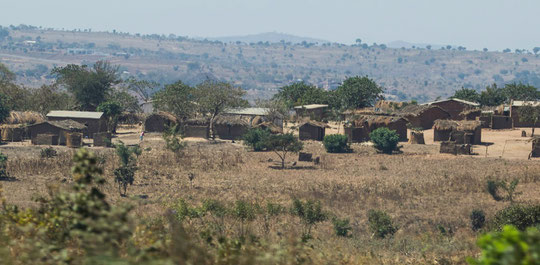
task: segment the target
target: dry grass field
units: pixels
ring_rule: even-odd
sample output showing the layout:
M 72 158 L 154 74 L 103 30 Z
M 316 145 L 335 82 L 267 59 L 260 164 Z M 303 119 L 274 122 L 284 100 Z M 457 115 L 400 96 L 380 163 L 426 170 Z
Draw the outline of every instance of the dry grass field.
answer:
M 341 218 L 350 218 L 353 236 L 345 238 L 335 236 L 330 220 L 316 226 L 309 244 L 313 252 L 328 263 L 353 264 L 465 264 L 464 257 L 476 255 L 478 251 L 475 244 L 478 233 L 471 231 L 469 217 L 473 209 L 484 209 L 488 220 L 499 210 L 507 206 L 509 202 L 496 202 L 486 191 L 486 182 L 491 179 L 504 180 L 519 179 L 517 202 L 540 203 L 540 159 L 527 160 L 527 150 L 520 144 L 509 144 L 502 159 L 499 159 L 501 140 L 519 138 L 520 130 L 494 131 L 484 130 L 484 142 L 492 142 L 486 159 L 484 146 L 475 146 L 476 156 L 455 156 L 438 153 L 438 147 L 429 138 L 430 133 L 426 132 L 427 145 L 404 145 L 402 154 L 389 155 L 377 154 L 372 147 L 358 144 L 353 145 L 354 152 L 346 154 L 327 154 L 320 142 L 305 142 L 305 150 L 321 157 L 320 165 L 301 161 L 292 166 L 297 157 L 292 154 L 288 161 L 288 169 L 273 169 L 279 158 L 272 152 L 251 152 L 240 143 L 187 139 L 188 145 L 183 155 L 178 157 L 166 149 L 160 134 L 148 134 L 141 145 L 143 152 L 139 159 L 134 185 L 128 188 L 128 197 L 120 197 L 113 180 L 112 170 L 120 164 L 112 148 L 91 148 L 100 158 L 107 180 L 103 188 L 112 204 L 127 203 L 136 206 L 132 214 L 139 220 L 160 217 L 181 199 L 198 206 L 204 199 L 214 199 L 233 204 L 237 199 L 264 204 L 269 201 L 289 207 L 293 198 L 318 200 L 326 210 Z M 9 156 L 8 171 L 17 181 L 3 182 L 3 193 L 9 203 L 27 207 L 35 205 L 33 198 L 59 186 L 67 185 L 72 181 L 70 175 L 71 160 L 74 150 L 55 146 L 60 155 L 49 159 L 40 157 L 40 147 L 25 145 L 8 144 L 0 147 L 0 151 Z M 258 217 L 249 227 L 250 232 L 271 242 L 280 242 L 301 235 L 301 227 L 297 218 L 287 215 L 270 223 Z M 390 215 L 399 229 L 392 238 L 375 239 L 367 227 L 367 212 L 370 208 L 384 210 Z M 137 128 L 121 132 L 117 139 L 129 144 L 138 144 Z M 195 176 L 191 186 L 188 176 L 190 172 Z M 199 227 L 194 223 L 190 226 L 195 232 Z

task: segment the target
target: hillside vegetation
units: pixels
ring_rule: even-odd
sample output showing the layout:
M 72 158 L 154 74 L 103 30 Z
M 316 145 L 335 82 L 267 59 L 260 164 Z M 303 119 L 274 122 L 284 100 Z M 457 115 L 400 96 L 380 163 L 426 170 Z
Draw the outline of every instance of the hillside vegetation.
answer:
M 121 66 L 124 77 L 133 76 L 140 79 L 151 80 L 164 84 L 180 80 L 192 85 L 208 79 L 216 79 L 229 82 L 248 90 L 247 98 L 267 98 L 276 93 L 277 89 L 300 79 L 326 89 L 334 89 L 348 76 L 367 75 L 385 88 L 387 97 L 398 100 L 415 99 L 421 102 L 451 95 L 459 88 L 464 87 L 480 90 L 493 83 L 522 82 L 540 86 L 538 49 L 497 52 L 483 51 L 469 51 L 464 47 L 447 46 L 436 50 L 430 47 L 397 49 L 375 44 L 369 45 L 358 40 L 356 45 L 346 45 L 334 43 L 312 43 L 304 42 L 295 44 L 290 42 L 224 43 L 219 41 L 197 40 L 171 35 L 144 35 L 113 32 L 92 32 L 88 30 L 63 31 L 24 26 L 0 28 L 0 60 L 18 75 L 18 82 L 31 86 L 36 86 L 53 81 L 49 75 L 51 67 L 69 64 L 90 64 L 99 60 L 106 60 Z

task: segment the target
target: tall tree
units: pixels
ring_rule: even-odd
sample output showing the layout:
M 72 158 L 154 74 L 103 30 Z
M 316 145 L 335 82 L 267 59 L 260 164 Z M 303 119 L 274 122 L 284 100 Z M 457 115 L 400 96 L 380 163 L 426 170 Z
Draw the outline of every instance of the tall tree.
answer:
M 480 96 L 477 91 L 473 89 L 469 89 L 462 87 L 462 88 L 456 91 L 452 98 L 455 98 L 469 101 L 474 102 L 478 102 L 480 98 Z
M 515 83 L 511 84 L 507 84 L 504 89 L 504 92 L 508 102 L 511 100 L 538 100 L 540 97 L 540 93 L 536 87 L 529 85 L 527 85 L 520 83 L 517 84 Z
M 194 88 L 190 86 L 185 84 L 181 80 L 174 83 L 167 85 L 161 90 L 157 92 L 153 95 L 154 106 L 157 110 L 169 112 L 173 114 L 182 120 L 184 120 L 194 115 L 196 111 L 195 107 L 195 103 Z
M 92 68 L 85 65 L 80 66 L 72 64 L 62 67 L 53 69 L 52 73 L 57 75 L 57 83 L 65 86 L 74 96 L 78 103 L 81 110 L 90 111 L 94 111 L 100 103 L 104 102 L 113 85 L 115 85 L 121 82 L 118 72 L 118 66 L 113 66 L 109 63 L 104 61 L 97 61 Z
M 70 110 L 75 109 L 77 103 L 73 96 L 65 91 L 58 88 L 56 84 L 50 85 L 43 85 L 39 88 L 32 90 L 29 101 L 31 106 L 29 109 L 35 111 L 45 114 L 52 110 Z
M 496 86 L 498 85 L 494 84 L 486 87 L 486 90 L 481 92 L 479 98 L 479 103 L 484 106 L 497 106 L 503 104 L 506 100 L 503 89 Z
M 350 77 L 344 80 L 343 84 L 338 87 L 335 92 L 336 106 L 345 109 L 351 109 L 362 108 L 366 107 L 373 106 L 377 100 L 382 99 L 383 88 L 378 85 L 371 79 L 366 76 L 363 77 L 357 76 L 353 77 Z
M 293 106 L 309 104 L 327 104 L 329 101 L 329 93 L 322 89 L 310 84 L 308 84 L 302 81 L 303 82 L 297 82 L 287 86 L 281 87 L 278 92 L 272 99 L 277 100 L 284 102 L 288 108 L 292 108 Z
M 196 86 L 195 91 L 195 96 L 198 108 L 199 108 L 199 113 L 203 114 L 207 119 L 209 128 L 208 128 L 212 138 L 215 138 L 214 125 L 215 119 L 225 110 L 231 108 L 244 107 L 248 105 L 247 101 L 243 99 L 245 91 L 238 87 L 236 87 L 229 83 L 208 80 Z

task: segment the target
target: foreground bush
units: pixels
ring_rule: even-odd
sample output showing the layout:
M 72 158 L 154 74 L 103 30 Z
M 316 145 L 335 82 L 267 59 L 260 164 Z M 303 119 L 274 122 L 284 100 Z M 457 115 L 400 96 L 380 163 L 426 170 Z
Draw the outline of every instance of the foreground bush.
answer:
M 334 134 L 332 135 L 326 135 L 323 140 L 323 143 L 325 148 L 328 153 L 343 153 L 350 152 L 350 147 L 348 141 L 348 137 L 345 135 L 338 134 Z
M 393 130 L 383 127 L 382 127 L 375 130 L 369 134 L 370 140 L 374 143 L 374 147 L 379 151 L 386 154 L 391 154 L 395 151 L 399 151 L 398 143 L 399 141 L 399 135 Z
M 486 265 L 513 264 L 520 265 L 518 264 L 529 265 L 540 264 L 540 231 L 535 228 L 531 228 L 523 232 L 512 226 L 505 226 L 501 232 L 496 232 L 484 235 L 478 241 L 478 246 L 482 249 L 482 253 L 478 259 L 469 258 L 467 261 L 473 265 Z
M 502 229 L 506 225 L 512 225 L 518 229 L 523 231 L 529 227 L 536 226 L 540 226 L 540 204 L 534 205 L 519 205 L 511 205 L 497 212 L 492 222 L 495 229 Z
M 245 145 L 251 148 L 255 151 L 263 151 L 266 149 L 265 142 L 270 135 L 271 135 L 270 131 L 264 129 L 258 128 L 254 128 L 256 129 L 250 129 L 245 135 L 244 133 L 243 140 Z

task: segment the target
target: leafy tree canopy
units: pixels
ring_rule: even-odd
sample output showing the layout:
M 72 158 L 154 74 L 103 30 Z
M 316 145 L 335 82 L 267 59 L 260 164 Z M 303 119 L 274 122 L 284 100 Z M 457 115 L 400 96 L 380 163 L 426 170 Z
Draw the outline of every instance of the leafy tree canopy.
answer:
M 336 106 L 338 106 L 343 109 L 353 109 L 362 108 L 366 107 L 373 106 L 377 100 L 382 99 L 383 88 L 378 85 L 371 79 L 366 76 L 363 77 L 357 76 L 353 77 L 350 77 L 345 80 L 342 85 L 338 87 L 335 93 Z
M 297 82 L 287 86 L 280 88 L 278 93 L 273 97 L 274 100 L 278 100 L 284 102 L 288 108 L 292 108 L 294 106 L 310 104 L 325 104 L 329 103 L 329 93 L 323 89 L 310 84 L 308 84 L 302 81 L 303 82 Z
M 464 88 L 462 87 L 461 89 L 457 90 L 452 98 L 455 98 L 469 101 L 474 102 L 478 102 L 480 98 L 480 96 L 478 92 L 476 90 L 472 89 Z
M 493 86 L 487 86 L 485 90 L 480 93 L 479 98 L 479 102 L 481 105 L 488 106 L 497 106 L 502 104 L 506 101 L 506 97 L 505 97 L 503 88 L 499 88 L 496 84 L 491 85 Z
M 186 119 L 190 117 L 195 114 L 195 103 L 194 88 L 180 81 L 175 82 L 175 83 L 167 85 L 161 90 L 157 92 L 153 95 L 154 102 L 154 106 L 157 110 L 169 112 L 181 119 Z

